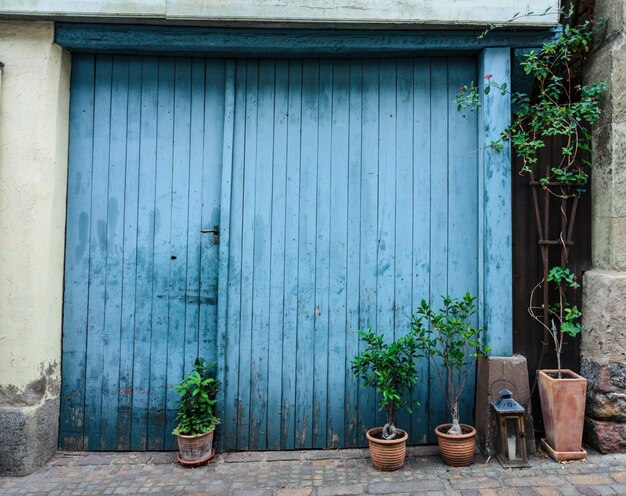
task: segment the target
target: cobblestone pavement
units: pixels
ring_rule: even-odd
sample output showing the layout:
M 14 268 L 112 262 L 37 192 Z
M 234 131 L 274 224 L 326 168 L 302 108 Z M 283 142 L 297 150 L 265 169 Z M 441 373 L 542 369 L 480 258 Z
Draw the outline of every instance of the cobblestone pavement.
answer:
M 580 461 L 561 465 L 541 457 L 532 457 L 530 469 L 504 470 L 496 460 L 478 459 L 472 467 L 459 469 L 445 467 L 432 447 L 411 448 L 404 469 L 393 473 L 381 473 L 371 467 L 366 450 L 232 453 L 218 456 L 207 466 L 191 469 L 177 465 L 174 453 L 78 453 L 60 452 L 44 468 L 25 478 L 0 478 L 0 495 L 61 495 L 140 494 L 213 496 L 218 495 L 247 496 L 321 496 L 379 494 L 390 496 L 425 494 L 431 495 L 490 496 L 549 496 L 582 494 L 587 496 L 626 494 L 626 455 L 600 455 L 593 452 L 585 463 Z

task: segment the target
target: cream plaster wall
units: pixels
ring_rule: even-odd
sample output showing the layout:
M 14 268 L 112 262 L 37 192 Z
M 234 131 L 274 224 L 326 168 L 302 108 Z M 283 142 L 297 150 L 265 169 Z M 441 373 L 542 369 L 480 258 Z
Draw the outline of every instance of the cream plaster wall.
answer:
M 544 26 L 555 25 L 558 20 L 558 0 L 528 0 L 514 1 L 492 0 L 325 0 L 39 0 L 26 2 L 22 0 L 0 0 L 0 14 L 24 16 L 46 16 L 117 20 L 124 19 L 170 20 L 236 23 L 244 21 L 263 23 L 329 23 L 344 24 L 359 23 L 382 24 L 481 25 L 504 22 L 511 19 L 518 12 L 540 14 L 550 8 L 548 15 L 519 17 L 515 22 L 520 25 L 531 26 Z
M 60 371 L 66 190 L 70 59 L 69 54 L 53 43 L 54 27 L 52 22 L 0 22 L 0 60 L 3 64 L 0 98 L 0 403 L 9 401 L 8 395 L 13 395 L 13 402 L 29 404 L 43 387 L 45 391 L 40 400 L 57 393 Z

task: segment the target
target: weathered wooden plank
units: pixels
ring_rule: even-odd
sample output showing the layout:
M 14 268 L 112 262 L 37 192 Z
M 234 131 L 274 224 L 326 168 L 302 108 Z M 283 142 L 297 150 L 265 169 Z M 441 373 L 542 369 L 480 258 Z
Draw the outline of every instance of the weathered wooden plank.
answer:
M 86 402 L 85 434 L 86 440 L 86 448 L 92 450 L 99 449 L 101 441 L 102 399 L 104 356 L 106 344 L 104 335 L 106 271 L 106 244 L 108 181 L 108 174 L 110 135 L 112 59 L 109 55 L 96 59 L 95 75 L 94 118 L 94 133 L 91 205 L 89 301 L 87 349 Z
M 431 240 L 430 236 L 431 172 L 431 120 L 438 117 L 431 114 L 431 59 L 419 58 L 413 61 L 413 96 L 412 163 L 412 292 L 413 312 L 422 299 L 430 300 L 430 280 L 431 276 L 430 249 Z M 413 443 L 427 443 L 431 432 L 429 421 L 429 358 L 421 358 L 416 365 L 420 379 L 412 396 L 416 408 L 411 418 L 411 430 Z
M 347 306 L 346 293 L 347 259 L 348 217 L 349 131 L 350 117 L 350 61 L 334 61 L 333 66 L 331 122 L 329 126 L 331 133 L 330 181 L 329 190 L 330 233 L 329 238 L 329 273 L 328 302 L 329 312 L 327 329 L 328 335 L 328 380 L 327 391 L 328 405 L 327 436 L 324 447 L 340 447 L 345 445 L 346 411 L 346 373 L 336 373 L 341 368 L 350 366 L 346 354 L 346 340 L 351 338 L 352 331 L 348 329 L 346 312 Z
M 172 189 L 172 160 L 174 144 L 174 97 L 175 59 L 161 58 L 159 62 L 158 83 L 157 134 L 156 162 L 154 250 L 152 316 L 152 329 L 150 355 L 150 384 L 148 434 L 148 450 L 165 449 L 165 434 L 167 370 L 168 334 L 169 327 L 170 273 L 169 265 L 171 253 Z
M 302 127 L 299 224 L 298 296 L 298 339 L 297 346 L 298 352 L 296 365 L 297 375 L 296 404 L 296 448 L 313 448 L 313 410 L 314 366 L 315 356 L 313 352 L 315 341 L 315 259 L 316 225 L 316 195 L 318 152 L 319 61 L 303 61 L 302 118 Z
M 206 220 L 205 209 L 210 210 L 212 219 L 220 223 L 220 234 L 220 247 L 211 251 L 218 254 L 218 258 L 203 257 L 203 273 L 201 277 L 204 284 L 205 259 L 211 264 L 209 270 L 216 273 L 214 280 L 218 282 L 214 294 L 218 297 L 216 313 L 214 305 L 201 307 L 201 319 L 204 317 L 202 310 L 209 307 L 217 318 L 213 321 L 215 329 L 212 329 L 211 321 L 201 320 L 201 338 L 200 343 L 201 356 L 214 356 L 217 363 L 216 376 L 220 384 L 217 399 L 216 412 L 218 417 L 229 423 L 226 428 L 217 428 L 216 449 L 224 450 L 225 432 L 236 435 L 236 421 L 231 421 L 225 416 L 226 400 L 225 392 L 227 375 L 232 367 L 227 367 L 228 342 L 227 337 L 228 315 L 229 277 L 228 269 L 229 261 L 229 249 L 231 238 L 231 224 L 230 219 L 233 178 L 234 86 L 235 65 L 233 61 L 207 63 L 207 83 L 211 85 L 212 90 L 207 92 L 207 112 L 220 112 L 216 116 L 216 121 L 223 120 L 223 126 L 217 126 L 210 135 L 217 136 L 208 156 L 212 153 L 217 153 L 215 162 L 204 160 L 203 171 L 210 171 L 209 180 L 204 182 L 204 195 L 211 200 L 203 203 L 203 220 Z M 207 351 L 203 343 L 212 341 L 204 338 L 206 333 L 212 335 L 215 343 L 213 355 Z M 214 171 L 212 163 L 218 164 L 222 161 L 220 170 Z M 213 185 L 210 180 L 217 174 L 221 178 Z M 211 144 L 212 140 L 207 140 L 207 147 Z M 212 269 L 217 264 L 217 270 Z M 219 84 L 212 84 L 216 80 Z
M 121 316 L 121 327 L 118 422 L 117 450 L 131 450 L 132 414 L 134 382 L 133 371 L 135 359 L 134 351 L 137 286 L 137 264 L 138 202 L 140 150 L 142 72 L 140 57 L 132 57 L 129 61 L 128 86 L 128 103 L 126 141 L 126 169 L 124 193 L 125 198 L 123 236 L 123 278 Z
M 380 61 L 379 92 L 379 109 L 378 122 L 379 130 L 378 169 L 378 199 L 377 204 L 378 214 L 376 275 L 377 279 L 377 331 L 385 336 L 386 341 L 390 342 L 395 338 L 394 303 L 395 241 L 395 210 L 396 150 L 394 145 L 396 141 L 396 59 L 385 59 Z M 377 412 L 377 425 L 383 426 L 386 422 L 386 412 L 380 408 Z
M 204 103 L 202 110 L 204 117 L 204 132 L 202 136 L 192 136 L 192 164 L 194 159 L 193 150 L 197 148 L 199 157 L 202 157 L 202 186 L 200 202 L 202 206 L 201 229 L 210 229 L 218 225 L 220 229 L 220 245 L 214 245 L 213 234 L 208 233 L 200 235 L 200 305 L 198 354 L 209 362 L 218 361 L 219 367 L 223 367 L 217 355 L 218 330 L 216 326 L 221 293 L 226 304 L 227 298 L 228 284 L 219 285 L 220 269 L 220 250 L 226 250 L 229 245 L 229 218 L 230 195 L 222 199 L 222 194 L 230 194 L 230 164 L 224 178 L 224 191 L 222 191 L 223 168 L 232 162 L 232 108 L 225 110 L 226 66 L 223 60 L 205 60 Z M 224 251 L 224 268 L 228 268 L 228 252 Z M 221 315 L 223 332 L 225 328 L 225 312 Z M 200 100 L 200 82 L 198 77 L 197 99 Z M 194 110 L 197 106 L 192 102 L 192 116 L 196 115 Z M 192 123 L 192 133 L 196 131 L 196 125 Z M 233 82 L 230 81 L 229 91 L 233 89 Z M 231 119 L 227 124 L 225 120 L 227 116 Z M 202 119 L 202 115 L 197 115 L 198 120 Z M 201 64 L 198 60 L 198 71 Z M 223 409 L 223 403 L 218 406 Z
M 184 376 L 185 354 L 186 306 L 191 297 L 187 285 L 187 272 L 188 266 L 186 241 L 189 218 L 189 198 L 190 176 L 189 166 L 191 123 L 191 59 L 178 57 L 175 61 L 173 90 L 174 96 L 173 122 L 171 208 L 170 232 L 167 256 L 164 260 L 164 266 L 169 265 L 168 304 L 168 315 L 166 361 L 164 447 L 168 449 L 176 448 L 175 439 L 170 433 L 175 426 L 174 420 L 178 407 L 179 396 L 174 387 Z M 197 302 L 191 301 L 192 305 L 197 306 Z
M 228 277 L 227 295 L 225 300 L 218 292 L 218 304 L 220 309 L 227 304 L 224 326 L 224 336 L 220 336 L 220 341 L 224 340 L 224 356 L 218 355 L 220 367 L 224 367 L 222 391 L 223 401 L 222 447 L 229 451 L 238 448 L 238 436 L 243 416 L 239 408 L 240 402 L 239 388 L 241 327 L 242 275 L 241 271 L 243 239 L 243 211 L 245 143 L 246 93 L 246 79 L 247 65 L 242 61 L 228 63 L 228 73 L 226 81 L 226 93 L 229 99 L 225 105 L 226 122 L 224 140 L 223 188 L 222 195 L 226 201 L 222 203 L 223 215 L 222 226 L 229 221 L 228 242 L 223 241 L 220 249 L 220 279 L 226 273 Z M 226 146 L 228 135 L 232 135 L 232 149 L 229 154 Z M 232 170 L 231 188 L 227 189 L 228 169 Z M 231 192 L 230 202 L 225 196 Z M 222 333 L 221 319 L 218 333 Z M 222 278 L 220 280 L 220 291 L 223 286 Z
M 512 255 L 511 233 L 512 225 L 511 200 L 511 151 L 509 142 L 504 142 L 502 151 L 496 151 L 489 145 L 493 141 L 499 139 L 501 131 L 510 123 L 510 95 L 494 91 L 486 95 L 481 91 L 481 107 L 479 113 L 479 144 L 481 152 L 479 156 L 479 196 L 481 208 L 479 215 L 481 245 L 479 249 L 480 259 L 480 271 L 481 325 L 487 329 L 486 344 L 491 347 L 490 354 L 494 356 L 510 356 L 512 352 Z M 501 84 L 506 83 L 511 87 L 511 50 L 506 48 L 490 48 L 481 52 L 479 59 L 479 75 L 491 74 L 494 80 Z
M 284 269 L 285 273 L 284 296 L 284 336 L 282 362 L 281 449 L 294 449 L 296 442 L 296 391 L 298 387 L 297 358 L 299 333 L 298 324 L 298 289 L 300 196 L 301 151 L 302 101 L 302 61 L 290 61 L 288 79 L 288 107 L 286 148 L 287 164 L 285 192 L 286 199 L 285 224 L 285 254 Z
M 272 200 L 274 124 L 275 60 L 261 60 L 259 64 L 256 133 L 262 137 L 257 140 L 256 161 L 249 164 L 255 168 L 255 202 L 252 208 L 254 213 L 253 264 L 254 275 L 253 286 L 251 367 L 251 396 L 249 408 L 250 412 L 250 449 L 263 450 L 267 448 L 267 427 L 268 423 L 267 402 L 269 388 L 281 387 L 274 381 L 269 382 L 268 369 L 270 302 L 270 274 L 272 218 Z
M 146 54 L 170 54 L 174 46 L 178 55 L 231 56 L 265 56 L 270 53 L 277 57 L 336 56 L 353 56 L 357 55 L 382 56 L 434 54 L 438 55 L 463 52 L 476 53 L 483 48 L 494 47 L 518 47 L 539 46 L 544 42 L 554 38 L 559 29 L 538 30 L 494 31 L 487 37 L 479 38 L 480 31 L 470 30 L 405 30 L 401 31 L 345 30 L 242 29 L 141 26 L 57 23 L 55 34 L 56 43 L 72 51 L 141 53 Z
M 449 68 L 448 101 L 449 180 L 448 184 L 449 194 L 448 217 L 449 221 L 448 258 L 448 290 L 451 295 L 460 298 L 468 291 L 473 295 L 478 295 L 478 221 L 476 213 L 478 209 L 478 197 L 476 193 L 478 182 L 478 136 L 477 121 L 470 111 L 466 110 L 459 112 L 454 102 L 459 86 L 476 80 L 476 63 L 474 58 L 451 58 Z M 475 375 L 472 371 L 469 377 L 460 404 L 461 422 L 473 424 L 473 416 Z
M 267 449 L 281 449 L 281 424 L 283 384 L 283 348 L 288 334 L 294 331 L 284 326 L 284 289 L 286 284 L 285 275 L 285 240 L 287 233 L 285 228 L 286 208 L 287 146 L 288 132 L 289 61 L 276 61 L 275 76 L 273 122 L 273 155 L 272 159 L 271 212 L 271 244 L 269 248 L 270 265 L 269 326 L 267 417 Z
M 88 324 L 88 293 L 90 244 L 92 175 L 95 59 L 90 55 L 77 55 L 73 60 L 71 87 L 69 158 L 71 165 L 68 174 L 68 197 L 74 200 L 68 202 L 67 215 L 63 327 L 64 328 L 60 425 L 60 449 L 84 449 L 85 402 L 86 356 Z
M 191 63 L 190 86 L 190 125 L 188 165 L 189 173 L 187 208 L 186 242 L 179 249 L 186 251 L 187 266 L 186 271 L 186 279 L 184 288 L 186 292 L 185 303 L 183 359 L 183 372 L 185 376 L 192 370 L 195 359 L 199 356 L 201 335 L 206 334 L 200 329 L 210 322 L 215 323 L 215 318 L 211 321 L 200 321 L 200 308 L 207 305 L 206 297 L 202 294 L 201 269 L 201 258 L 203 237 L 212 243 L 212 237 L 201 234 L 203 210 L 203 171 L 205 95 L 206 80 L 205 82 L 206 64 L 205 59 L 193 59 Z M 202 355 L 203 359 L 210 360 L 215 358 Z
M 133 365 L 133 384 L 131 450 L 145 450 L 148 446 L 148 427 L 150 399 L 150 373 L 154 291 L 153 280 L 154 267 L 155 199 L 157 131 L 158 85 L 158 58 L 143 58 L 141 66 L 141 98 L 138 201 L 137 228 L 137 246 L 142 248 L 137 250 L 136 265 L 136 277 L 137 283 L 134 350 L 136 356 L 144 359 L 136 359 Z
M 238 449 L 251 449 L 250 436 L 250 429 L 252 420 L 250 411 L 252 395 L 251 389 L 252 365 L 254 295 L 254 262 L 255 214 L 254 209 L 256 194 L 256 163 L 258 128 L 257 116 L 258 112 L 258 61 L 250 59 L 247 63 L 246 83 L 244 180 L 243 215 L 243 228 L 241 274 L 242 295 L 240 311 L 241 315 L 239 375 L 239 416 Z
M 369 326 L 377 330 L 377 288 L 378 216 L 378 203 L 379 109 L 379 60 L 363 61 L 361 152 L 361 217 L 360 234 L 361 242 L 360 265 L 359 328 L 364 329 Z M 359 390 L 359 403 L 360 443 L 366 445 L 365 431 L 376 426 L 378 408 L 375 393 L 370 388 Z M 359 342 L 359 353 L 363 350 L 364 344 Z
M 112 62 L 110 113 L 110 137 L 108 169 L 108 178 L 106 218 L 106 266 L 104 324 L 103 332 L 104 352 L 102 374 L 102 392 L 100 449 L 109 450 L 117 449 L 119 392 L 121 346 L 122 266 L 124 243 L 124 223 L 126 166 L 127 120 L 129 81 L 129 63 L 127 57 L 115 58 Z
M 362 87 L 363 75 L 362 60 L 351 60 L 349 70 L 349 93 L 347 102 L 349 106 L 348 179 L 347 191 L 348 202 L 347 249 L 346 287 L 347 324 L 346 329 L 346 361 L 345 380 L 346 386 L 344 391 L 345 401 L 346 426 L 345 431 L 345 445 L 350 446 L 358 446 L 362 441 L 362 434 L 359 429 L 361 412 L 359 408 L 359 397 L 360 393 L 359 382 L 352 372 L 350 364 L 353 358 L 357 355 L 359 347 L 359 339 L 356 332 L 360 325 L 359 317 L 360 299 L 361 204 L 362 118 Z
M 448 147 L 452 146 L 448 140 L 448 59 L 431 59 L 431 116 L 430 131 L 431 135 L 430 188 L 431 193 L 430 212 L 430 301 L 437 309 L 441 307 L 441 296 L 447 294 L 448 290 L 448 205 L 450 200 L 448 194 Z M 437 425 L 445 422 L 448 417 L 445 405 L 441 400 L 443 395 L 432 363 L 429 373 L 428 409 L 429 413 L 429 440 L 432 442 L 436 440 L 433 430 Z M 445 381 L 445 370 L 443 376 Z
M 317 148 L 317 163 L 316 226 L 314 270 L 315 274 L 314 315 L 314 358 L 313 411 L 313 448 L 323 448 L 327 444 L 327 407 L 330 400 L 327 395 L 328 367 L 329 280 L 330 276 L 329 258 L 330 236 L 330 204 L 332 124 L 332 62 L 324 60 L 319 63 L 319 84 L 317 108 Z
M 394 192 L 395 223 L 393 227 L 395 234 L 394 258 L 395 262 L 393 308 L 393 316 L 396 339 L 410 332 L 410 318 L 413 307 L 412 292 L 412 261 L 413 247 L 412 243 L 413 209 L 413 126 L 414 119 L 413 108 L 413 59 L 398 59 L 397 66 L 395 114 L 396 118 L 395 141 L 395 162 L 396 170 Z M 398 416 L 398 426 L 411 434 L 411 417 L 407 409 L 403 409 Z M 412 409 L 417 413 L 417 408 Z
M 205 68 L 204 87 L 204 105 L 201 110 L 204 116 L 203 135 L 195 137 L 196 125 L 192 124 L 192 164 L 195 159 L 193 150 L 197 148 L 199 157 L 202 157 L 201 224 L 202 229 L 210 229 L 218 224 L 220 230 L 219 245 L 215 245 L 213 234 L 202 234 L 200 240 L 201 273 L 200 277 L 199 356 L 204 358 L 209 362 L 218 361 L 218 371 L 223 371 L 223 365 L 218 358 L 218 332 L 224 332 L 226 321 L 225 306 L 220 307 L 221 296 L 225 305 L 227 301 L 228 282 L 224 280 L 220 283 L 219 278 L 227 276 L 225 268 L 228 263 L 230 197 L 232 173 L 232 117 L 232 96 L 233 86 L 232 75 L 226 92 L 226 61 L 207 59 L 204 63 Z M 218 308 L 222 308 L 220 328 L 217 328 Z M 203 91 L 198 77 L 197 100 Z M 228 96 L 231 107 L 226 111 L 226 98 Z M 196 105 L 192 101 L 192 117 Z M 198 121 L 203 118 L 197 114 Z M 221 402 L 218 408 L 224 408 Z M 222 250 L 223 257 L 219 258 Z M 221 380 L 225 379 L 222 373 Z

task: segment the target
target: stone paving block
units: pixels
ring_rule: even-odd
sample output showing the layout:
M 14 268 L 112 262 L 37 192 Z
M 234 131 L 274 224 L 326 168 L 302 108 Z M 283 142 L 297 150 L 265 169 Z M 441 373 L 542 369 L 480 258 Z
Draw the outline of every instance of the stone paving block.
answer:
M 364 494 L 365 490 L 363 485 L 325 485 L 322 487 L 318 487 L 315 492 L 316 496 L 336 496 L 355 495 L 359 495 Z
M 612 484 L 613 480 L 607 475 L 598 473 L 593 474 L 579 475 L 573 475 L 567 476 L 567 480 L 572 483 L 576 485 L 582 485 L 589 486 L 593 485 Z
M 266 455 L 264 452 L 236 452 L 234 453 L 226 453 L 221 455 L 222 460 L 226 463 L 237 463 L 254 462 L 258 462 L 264 460 Z
M 617 482 L 621 484 L 626 484 L 626 471 L 622 471 L 618 472 L 613 472 L 610 474 L 613 479 Z
M 279 488 L 276 492 L 276 496 L 311 496 L 312 492 L 312 488 Z
M 497 489 L 481 489 L 480 492 L 481 496 L 519 496 L 519 490 L 512 488 L 499 488 Z
M 266 461 L 290 461 L 301 460 L 302 456 L 301 452 L 295 451 L 277 451 L 273 452 L 268 452 L 266 455 Z
M 462 490 L 479 489 L 484 489 L 501 487 L 501 483 L 498 479 L 489 477 L 483 477 L 473 478 L 463 477 L 451 481 L 451 486 L 456 489 Z
M 547 476 L 532 476 L 520 477 L 516 476 L 508 478 L 503 478 L 505 485 L 515 487 L 557 487 L 562 485 L 563 481 L 558 477 L 553 475 Z
M 430 479 L 426 480 L 422 480 L 399 482 L 385 482 L 370 484 L 368 493 L 373 494 L 385 494 L 397 492 L 422 492 L 444 490 L 446 489 L 444 482 L 438 479 Z

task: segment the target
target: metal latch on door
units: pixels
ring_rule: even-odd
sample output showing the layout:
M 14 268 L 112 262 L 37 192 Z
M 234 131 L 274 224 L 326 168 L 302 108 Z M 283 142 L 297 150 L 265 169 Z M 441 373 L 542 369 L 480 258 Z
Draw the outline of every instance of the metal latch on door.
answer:
M 212 229 L 202 229 L 200 232 L 204 234 L 209 233 L 213 233 L 213 244 L 218 246 L 219 242 L 219 236 L 220 230 L 218 225 L 214 225 Z

